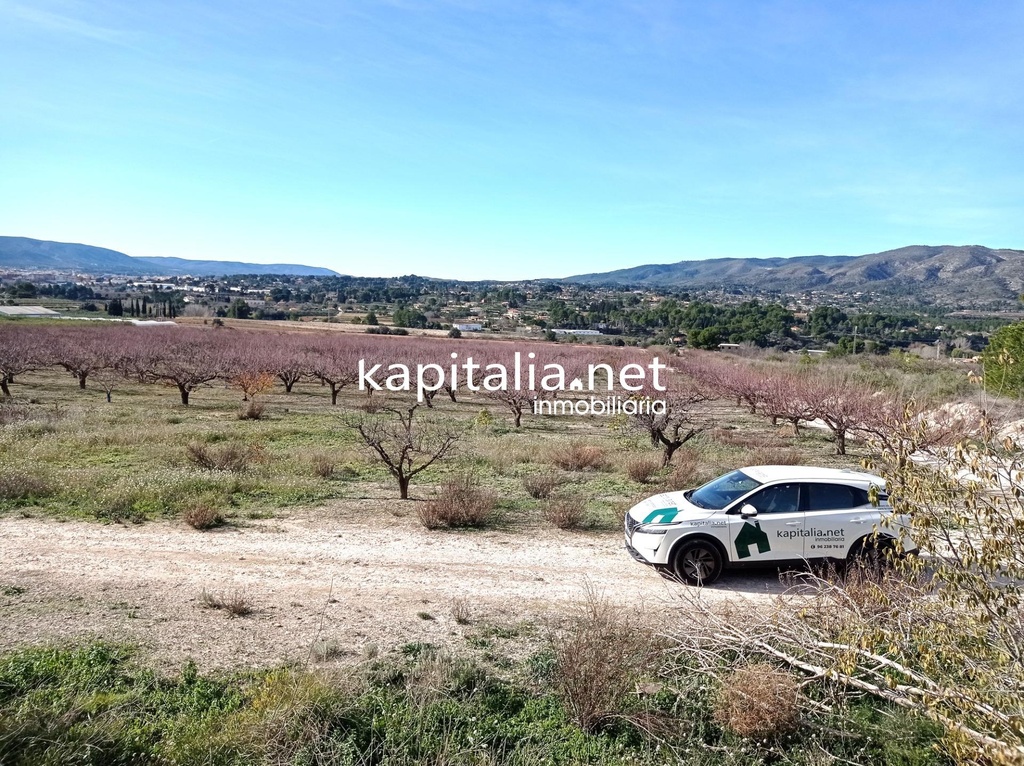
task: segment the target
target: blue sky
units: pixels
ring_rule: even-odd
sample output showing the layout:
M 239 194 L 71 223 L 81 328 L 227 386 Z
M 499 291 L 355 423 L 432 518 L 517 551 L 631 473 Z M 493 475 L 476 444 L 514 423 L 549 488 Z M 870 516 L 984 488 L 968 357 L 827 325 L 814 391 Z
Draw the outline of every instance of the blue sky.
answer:
M 867 253 L 912 244 L 977 244 L 1024 249 L 1024 4 L 1016 2 L 743 2 L 411 0 L 297 2 L 0 0 L 0 234 L 94 244 L 138 255 L 307 263 L 359 275 L 386 276 L 410 273 L 455 278 L 552 277 L 653 263 L 713 257 Z

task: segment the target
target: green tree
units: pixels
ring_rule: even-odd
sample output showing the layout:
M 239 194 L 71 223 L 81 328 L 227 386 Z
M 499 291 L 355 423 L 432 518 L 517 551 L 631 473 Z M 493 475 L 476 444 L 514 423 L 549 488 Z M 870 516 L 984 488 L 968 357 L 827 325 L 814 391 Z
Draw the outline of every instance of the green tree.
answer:
M 27 281 L 18 281 L 12 286 L 8 288 L 7 293 L 16 298 L 33 298 L 37 297 L 37 289 L 35 285 Z
M 377 326 L 379 323 L 378 319 L 376 315 L 372 310 L 366 316 L 365 320 L 365 324 L 373 326 Z
M 242 319 L 248 319 L 251 315 L 251 310 L 248 304 L 241 298 L 236 298 L 230 305 L 227 312 L 227 316 L 231 318 Z
M 985 387 L 989 392 L 1018 397 L 1024 394 L 1024 321 L 999 328 L 991 337 L 989 345 L 982 355 Z
M 719 328 L 715 326 L 711 326 L 691 334 L 688 338 L 689 345 L 695 348 L 706 349 L 716 349 L 721 341 L 721 334 Z

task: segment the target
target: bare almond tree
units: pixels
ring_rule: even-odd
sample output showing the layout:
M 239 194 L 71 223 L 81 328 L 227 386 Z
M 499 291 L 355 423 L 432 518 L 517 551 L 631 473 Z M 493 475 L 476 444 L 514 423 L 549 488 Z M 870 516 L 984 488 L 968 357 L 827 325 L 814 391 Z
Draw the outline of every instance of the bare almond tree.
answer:
M 642 407 L 632 418 L 635 426 L 649 437 L 652 445 L 662 449 L 662 467 L 669 465 L 675 452 L 688 441 L 710 427 L 711 419 L 706 404 L 716 398 L 714 391 L 707 385 L 692 377 L 681 374 L 673 374 L 668 378 L 666 391 L 658 391 L 647 385 L 641 394 L 642 403 L 651 403 L 650 409 Z M 652 406 L 663 401 L 664 406 Z
M 800 424 L 814 419 L 815 410 L 803 377 L 797 374 L 779 372 L 765 377 L 762 386 L 760 398 L 756 410 L 772 420 L 773 425 L 780 419 L 786 421 L 791 425 L 794 437 L 799 435 Z
M 31 328 L 18 328 L 0 331 L 0 391 L 6 398 L 11 396 L 9 385 L 17 376 L 36 368 L 40 363 L 39 343 L 37 336 L 33 334 Z
M 515 428 L 520 429 L 523 414 L 531 408 L 533 399 L 538 394 L 525 390 L 510 388 L 506 390 L 491 391 L 484 394 L 489 398 L 501 403 L 510 413 Z
M 881 400 L 850 378 L 849 374 L 836 370 L 827 370 L 803 379 L 803 395 L 809 403 L 813 418 L 821 420 L 834 435 L 836 454 L 845 456 L 848 435 L 870 418 L 872 413 L 880 404 Z
M 191 392 L 224 375 L 227 369 L 224 343 L 199 330 L 193 332 L 176 328 L 167 334 L 156 335 L 154 330 L 148 330 L 149 336 L 136 338 L 140 343 L 151 342 L 160 350 L 153 356 L 148 357 L 148 368 L 144 371 L 150 380 L 167 382 L 177 387 L 182 405 L 188 406 Z
M 317 379 L 330 388 L 332 405 L 336 405 L 339 393 L 347 385 L 355 384 L 358 380 L 358 361 L 362 354 L 361 349 L 346 339 L 338 339 L 330 338 L 308 346 L 305 355 L 308 374 Z
M 350 424 L 357 432 L 376 459 L 385 466 L 398 483 L 401 499 L 408 499 L 409 484 L 414 477 L 434 464 L 450 455 L 461 436 L 461 431 L 452 424 L 429 420 L 416 421 L 414 417 L 419 404 L 414 404 L 406 410 L 383 408 L 375 414 L 358 417 L 350 420 Z

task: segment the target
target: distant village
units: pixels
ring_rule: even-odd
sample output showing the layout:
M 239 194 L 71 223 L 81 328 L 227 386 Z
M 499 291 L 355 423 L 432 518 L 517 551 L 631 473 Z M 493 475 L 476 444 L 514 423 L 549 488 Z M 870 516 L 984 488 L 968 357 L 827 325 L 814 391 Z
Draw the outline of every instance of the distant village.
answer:
M 517 282 L 462 282 L 421 277 L 374 278 L 272 275 L 192 276 L 133 276 L 55 271 L 9 270 L 0 272 L 0 320 L 37 317 L 143 322 L 249 321 L 254 322 L 323 322 L 348 325 L 351 331 L 523 337 L 559 342 L 685 346 L 739 353 L 758 348 L 815 355 L 884 354 L 894 350 L 931 358 L 973 358 L 986 344 L 989 333 L 1024 316 L 1017 312 L 944 312 L 933 307 L 894 306 L 894 299 L 866 292 L 836 293 L 818 290 L 797 294 L 757 293 L 735 289 L 705 290 L 593 287 L 548 280 Z

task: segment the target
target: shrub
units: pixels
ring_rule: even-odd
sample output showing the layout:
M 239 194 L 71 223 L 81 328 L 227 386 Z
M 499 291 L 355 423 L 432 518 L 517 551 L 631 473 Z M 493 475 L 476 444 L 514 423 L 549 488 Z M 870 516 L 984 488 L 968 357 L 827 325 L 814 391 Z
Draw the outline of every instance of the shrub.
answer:
M 205 608 L 225 611 L 232 617 L 241 617 L 251 615 L 255 610 L 255 606 L 245 591 L 235 590 L 228 594 L 218 594 L 209 592 L 204 589 L 200 596 L 200 603 Z
M 795 731 L 799 725 L 798 686 L 793 676 L 764 663 L 755 663 L 737 669 L 723 679 L 721 688 L 715 702 L 714 713 L 715 720 L 725 728 L 740 736 L 761 739 L 782 737 Z
M 189 508 L 184 512 L 183 517 L 184 522 L 193 528 L 198 530 L 203 531 L 224 525 L 225 520 L 218 510 L 207 504 L 203 503 L 199 503 Z
M 241 406 L 237 414 L 237 420 L 258 420 L 262 419 L 265 409 L 265 405 L 261 402 L 254 400 L 250 400 Z
M 214 471 L 229 471 L 239 473 L 247 470 L 251 462 L 259 462 L 264 458 L 262 448 L 257 445 L 242 445 L 235 443 L 230 443 L 215 447 L 194 441 L 186 445 L 186 456 L 190 463 L 203 470 Z
M 628 699 L 645 673 L 651 670 L 659 648 L 646 625 L 642 624 L 634 613 L 626 613 L 588 590 L 586 602 L 571 621 L 568 630 L 554 643 L 554 686 L 573 721 L 584 731 L 593 732 L 625 711 Z
M 431 530 L 445 527 L 482 527 L 492 520 L 497 502 L 496 494 L 479 486 L 475 478 L 467 474 L 448 479 L 443 483 L 437 495 L 425 503 L 418 511 L 419 517 L 424 526 Z
M 318 477 L 324 479 L 329 479 L 334 475 L 336 468 L 336 461 L 330 456 L 322 453 L 313 455 L 310 460 L 313 474 Z
M 586 511 L 586 499 L 578 496 L 560 495 L 548 499 L 543 510 L 545 519 L 555 526 L 562 530 L 578 529 L 582 524 Z
M 576 438 L 564 446 L 560 446 L 552 452 L 551 463 L 564 470 L 575 471 L 581 471 L 589 469 L 597 469 L 603 466 L 605 462 L 605 453 L 600 447 L 588 444 Z
M 628 477 L 635 482 L 643 484 L 648 482 L 651 478 L 661 467 L 661 458 L 651 455 L 635 455 L 628 458 L 625 464 L 625 471 Z
M 544 473 L 527 475 L 523 480 L 523 485 L 527 492 L 532 498 L 539 499 L 547 499 L 552 493 L 562 482 L 561 478 L 554 472 L 548 472 Z
M 471 621 L 471 612 L 468 600 L 461 598 L 453 598 L 451 602 L 451 610 L 452 616 L 457 624 L 462 625 L 468 625 Z

